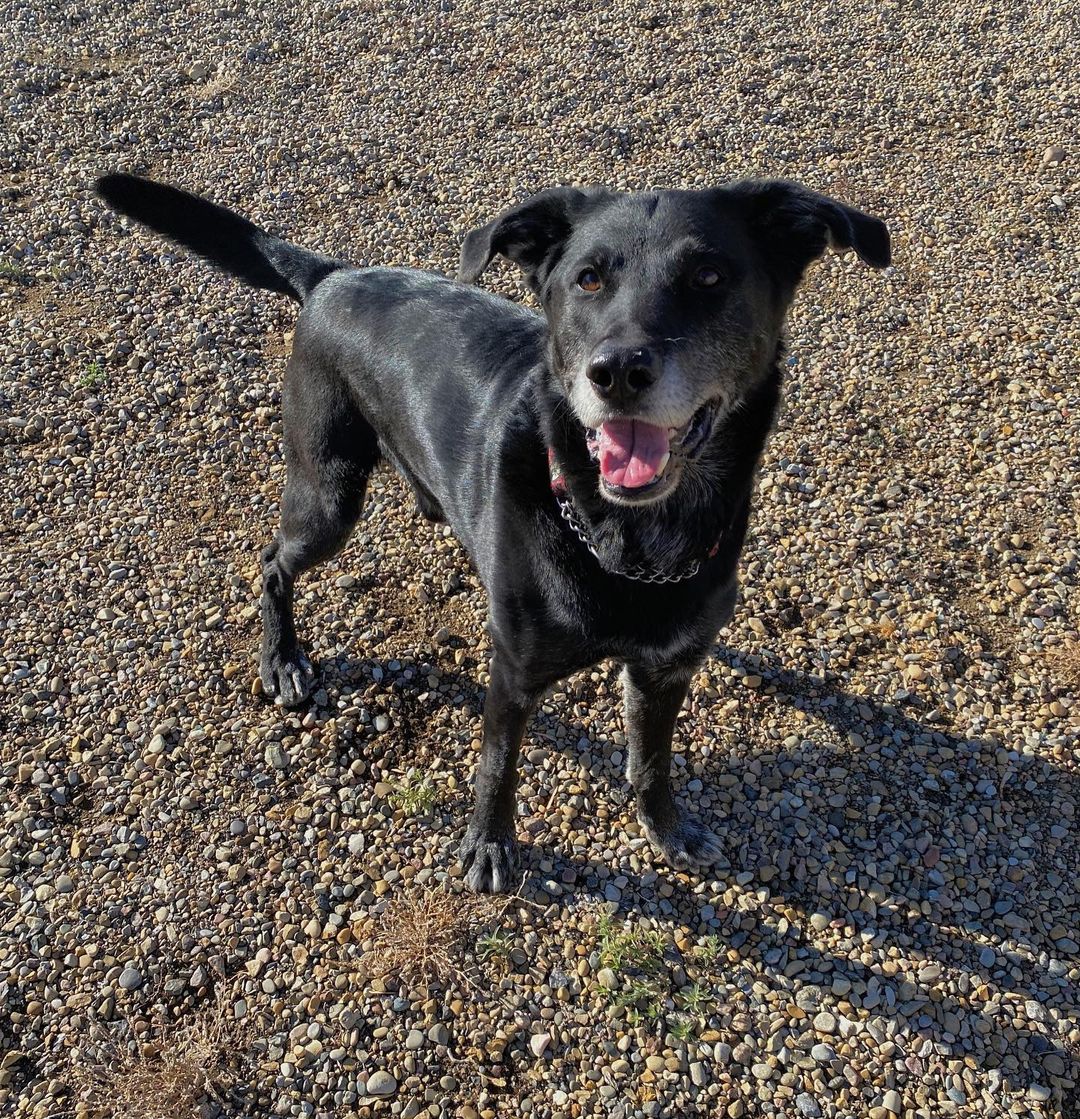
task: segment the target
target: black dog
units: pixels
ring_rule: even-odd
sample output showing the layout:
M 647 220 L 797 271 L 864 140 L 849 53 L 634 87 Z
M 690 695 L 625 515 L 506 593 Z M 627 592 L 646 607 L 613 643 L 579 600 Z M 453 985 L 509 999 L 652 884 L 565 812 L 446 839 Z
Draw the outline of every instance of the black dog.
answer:
M 603 190 L 551 189 L 511 209 L 464 240 L 458 282 L 424 272 L 381 268 L 358 270 L 285 243 L 233 213 L 187 193 L 124 174 L 100 179 L 97 190 L 109 204 L 258 287 L 289 295 L 303 303 L 282 391 L 288 473 L 277 538 L 263 553 L 261 681 L 267 694 L 290 706 L 307 699 L 315 672 L 296 639 L 292 602 L 296 576 L 342 549 L 358 518 L 368 477 L 384 457 L 408 480 L 426 517 L 448 521 L 468 550 L 489 593 L 493 648 L 476 785 L 476 808 L 460 849 L 471 889 L 504 892 L 512 883 L 517 756 L 523 731 L 540 694 L 556 680 L 607 657 L 623 662 L 630 779 L 644 831 L 672 865 L 708 862 L 717 856 L 716 839 L 674 804 L 669 775 L 672 732 L 691 677 L 734 608 L 737 563 L 748 521 L 753 477 L 780 393 L 784 317 L 805 269 L 827 246 L 853 250 L 875 268 L 890 263 L 889 234 L 881 221 L 784 181 L 742 182 L 713 190 L 620 194 Z M 469 286 L 498 253 L 519 265 L 543 305 L 543 316 Z

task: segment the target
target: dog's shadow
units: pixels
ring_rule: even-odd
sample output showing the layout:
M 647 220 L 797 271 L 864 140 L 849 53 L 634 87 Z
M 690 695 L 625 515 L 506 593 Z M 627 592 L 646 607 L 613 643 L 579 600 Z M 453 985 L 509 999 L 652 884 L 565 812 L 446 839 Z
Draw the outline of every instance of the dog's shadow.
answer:
M 676 796 L 720 837 L 727 863 L 701 874 L 636 873 L 626 864 L 613 866 L 576 858 L 538 838 L 528 863 L 553 867 L 547 876 L 591 890 L 624 918 L 657 915 L 718 937 L 723 948 L 740 952 L 743 997 L 753 1001 L 753 975 L 765 971 L 773 987 L 791 990 L 794 973 L 802 984 L 868 984 L 874 992 L 870 1014 L 892 1018 L 909 1034 L 905 1054 L 911 1073 L 941 1076 L 970 1052 L 966 1037 L 981 1035 L 989 1057 L 1014 1087 L 1048 1083 L 1052 1072 L 1080 1081 L 1080 1062 L 1064 1038 L 1076 1010 L 1056 1025 L 1045 1001 L 1076 1003 L 1068 976 L 1075 962 L 1058 941 L 1076 935 L 1075 840 L 1065 822 L 1047 814 L 1055 792 L 1077 781 L 1073 775 L 1036 756 L 1006 750 L 994 742 L 955 735 L 921 722 L 899 705 L 847 694 L 832 675 L 794 673 L 763 658 L 758 705 L 775 704 L 803 710 L 855 738 L 847 747 L 809 743 L 814 731 L 804 723 L 800 744 L 789 750 L 778 743 L 738 756 L 713 753 L 701 777 L 702 797 L 725 783 L 731 798 L 703 813 L 677 781 Z M 954 977 L 944 998 L 936 979 L 888 973 L 879 965 L 860 962 L 860 944 L 872 950 L 893 945 Z M 822 934 L 852 943 L 851 954 L 826 951 L 804 937 L 795 923 L 776 922 L 776 901 L 822 923 Z M 716 904 L 717 895 L 733 884 L 768 892 L 764 914 Z M 825 782 L 839 789 L 823 816 L 805 812 L 803 793 Z M 1025 1000 L 1029 1017 L 1046 1023 L 1045 1032 L 1018 1026 L 1005 1004 Z M 716 658 L 731 663 L 733 652 L 719 647 Z M 702 899 L 702 880 L 717 882 Z M 1076 802 L 1075 789 L 1062 802 Z
M 1044 760 L 935 728 L 919 718 L 916 700 L 887 704 L 847 693 L 830 673 L 795 673 L 763 658 L 756 704 L 796 708 L 856 738 L 847 745 L 814 743 L 812 725 L 802 721 L 802 739 L 790 749 L 777 742 L 742 754 L 711 753 L 695 793 L 676 775 L 676 795 L 721 841 L 725 861 L 703 874 L 634 869 L 626 851 L 613 862 L 578 858 L 550 836 L 552 820 L 529 816 L 522 853 L 525 897 L 571 905 L 603 900 L 620 917 L 657 916 L 718 937 L 723 949 L 740 953 L 732 974 L 753 1012 L 755 974 L 764 972 L 775 988 L 792 990 L 795 973 L 801 985 L 866 985 L 874 1004 L 862 1012 L 892 1018 L 906 1032 L 905 1059 L 913 1075 L 940 1076 L 969 1052 L 966 1039 L 976 1033 L 1011 1084 L 1048 1083 L 1047 1059 L 1078 1081 L 1080 1064 L 1043 1003 L 1068 991 L 1069 956 L 1056 942 L 1075 925 L 1075 888 L 1062 825 L 1048 817 L 1045 798 L 1076 778 Z M 329 687 L 391 681 L 401 733 L 388 759 L 403 767 L 435 710 L 459 706 L 470 720 L 480 718 L 484 693 L 471 664 L 449 669 L 436 654 L 440 688 L 429 688 L 421 662 L 408 680 L 394 664 L 338 656 L 322 663 Z M 610 756 L 626 747 L 579 720 L 541 706 L 530 727 L 522 753 L 538 747 L 589 756 L 591 778 L 601 785 L 592 795 L 624 807 L 632 794 Z M 860 962 L 859 942 L 871 950 L 894 945 L 964 982 L 943 996 L 936 980 L 892 974 L 879 964 Z M 802 936 L 798 922 L 775 922 L 776 900 L 821 924 L 816 940 L 834 938 L 853 943 L 849 954 L 824 950 Z M 767 891 L 770 902 L 764 914 L 716 903 L 729 886 Z M 1005 1003 L 1022 998 L 1046 1032 L 1017 1026 Z M 838 788 L 823 815 L 801 810 L 822 782 Z M 464 825 L 465 794 L 444 814 L 443 823 Z M 721 646 L 716 659 L 731 664 L 738 655 Z M 637 863 L 651 865 L 655 856 L 646 848 Z

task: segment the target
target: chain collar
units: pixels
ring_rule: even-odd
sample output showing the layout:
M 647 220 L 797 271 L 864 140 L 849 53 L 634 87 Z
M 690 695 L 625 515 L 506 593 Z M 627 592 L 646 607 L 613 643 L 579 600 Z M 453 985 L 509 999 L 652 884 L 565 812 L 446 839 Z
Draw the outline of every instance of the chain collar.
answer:
M 605 571 L 633 581 L 655 584 L 668 584 L 681 582 L 693 578 L 700 570 L 702 561 L 696 558 L 677 571 L 663 571 L 641 563 L 623 566 L 610 566 L 600 556 L 584 523 L 578 513 L 552 449 L 548 448 L 549 473 L 552 491 L 563 519 Z M 719 549 L 719 539 L 709 551 L 707 558 L 712 558 Z

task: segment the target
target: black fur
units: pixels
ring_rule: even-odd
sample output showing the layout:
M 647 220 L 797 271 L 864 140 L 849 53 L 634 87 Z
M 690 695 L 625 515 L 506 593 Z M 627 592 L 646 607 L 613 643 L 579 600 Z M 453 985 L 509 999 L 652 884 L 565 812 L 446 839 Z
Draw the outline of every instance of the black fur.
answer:
M 829 245 L 853 248 L 874 266 L 888 263 L 888 234 L 881 222 L 791 184 L 738 184 L 712 191 L 629 195 L 559 188 L 522 204 L 465 238 L 459 275 L 472 282 L 498 252 L 519 264 L 544 307 L 543 317 L 476 289 L 427 273 L 401 269 L 350 270 L 272 237 L 238 216 L 186 193 L 126 176 L 108 176 L 98 187 L 113 205 L 252 283 L 305 300 L 282 390 L 288 477 L 278 536 L 264 554 L 262 681 L 267 694 L 289 705 L 304 702 L 316 678 L 293 629 L 292 596 L 296 576 L 342 548 L 359 516 L 367 478 L 386 457 L 412 485 L 425 516 L 449 522 L 467 549 L 489 593 L 492 654 L 474 813 L 460 848 L 471 889 L 502 891 L 513 886 L 516 765 L 521 736 L 537 699 L 557 679 L 608 657 L 624 663 L 629 775 L 645 831 L 671 864 L 680 866 L 714 859 L 718 845 L 673 799 L 669 775 L 672 730 L 690 680 L 735 605 L 737 562 L 748 523 L 754 472 L 778 404 L 784 315 L 806 265 Z M 649 485 L 617 486 L 598 474 L 589 430 L 629 421 L 669 430 L 670 456 Z M 548 473 L 552 451 L 591 549 L 560 512 Z M 650 583 L 618 574 L 634 564 L 678 575 L 696 569 L 682 581 Z M 622 378 L 617 395 L 604 388 L 600 374 L 613 367 Z
M 125 174 L 114 174 L 100 177 L 96 183 L 97 192 L 112 208 L 181 243 L 211 263 L 255 287 L 278 292 L 302 303 L 320 282 L 332 272 L 346 266 L 342 263 L 296 247 L 262 230 L 240 215 L 183 190 Z

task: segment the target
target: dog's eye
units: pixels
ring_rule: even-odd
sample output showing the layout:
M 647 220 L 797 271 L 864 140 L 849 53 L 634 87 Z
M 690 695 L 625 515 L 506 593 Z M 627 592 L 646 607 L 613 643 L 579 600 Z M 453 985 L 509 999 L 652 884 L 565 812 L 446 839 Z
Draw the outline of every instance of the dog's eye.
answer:
M 698 268 L 693 277 L 693 285 L 698 288 L 712 288 L 719 284 L 721 279 L 720 273 L 715 268 L 708 266 Z
M 576 282 L 581 289 L 587 292 L 593 293 L 601 290 L 603 284 L 601 279 L 597 272 L 593 269 L 584 269 L 578 276 Z

